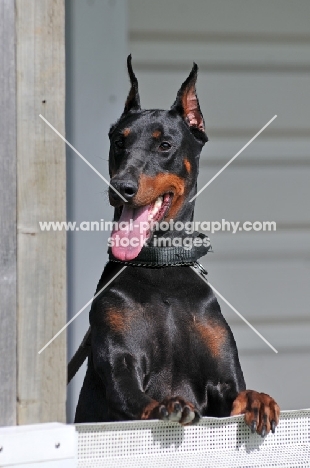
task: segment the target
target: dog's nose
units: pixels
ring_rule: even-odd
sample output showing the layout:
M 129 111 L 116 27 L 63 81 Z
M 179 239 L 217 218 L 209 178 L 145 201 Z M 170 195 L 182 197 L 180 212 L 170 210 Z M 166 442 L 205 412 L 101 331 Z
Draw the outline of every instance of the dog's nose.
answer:
M 128 201 L 130 201 L 136 194 L 138 190 L 138 185 L 134 181 L 128 180 L 114 180 L 109 184 L 112 186 Z M 120 197 L 118 195 L 114 190 L 110 188 L 110 193 L 113 199 L 118 201 Z

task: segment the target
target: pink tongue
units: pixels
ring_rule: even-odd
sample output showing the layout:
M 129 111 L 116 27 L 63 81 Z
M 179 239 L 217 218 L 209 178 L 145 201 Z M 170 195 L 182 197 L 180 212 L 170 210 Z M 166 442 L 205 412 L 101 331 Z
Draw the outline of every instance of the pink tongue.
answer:
M 118 228 L 112 232 L 112 250 L 113 256 L 122 261 L 129 261 L 137 257 L 141 250 L 147 237 L 148 225 L 148 215 L 149 205 L 134 209 L 124 204 L 121 216 L 118 222 Z

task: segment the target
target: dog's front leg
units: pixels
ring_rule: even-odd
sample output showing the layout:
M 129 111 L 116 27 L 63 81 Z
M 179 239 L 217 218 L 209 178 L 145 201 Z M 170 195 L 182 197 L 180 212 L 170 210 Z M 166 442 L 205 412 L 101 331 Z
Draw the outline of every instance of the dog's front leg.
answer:
M 167 397 L 163 401 L 159 402 L 147 395 L 144 390 L 143 385 L 145 374 L 141 364 L 142 358 L 139 352 L 135 355 L 132 349 L 128 349 L 118 341 L 113 340 L 109 337 L 105 341 L 104 345 L 98 346 L 93 346 L 93 359 L 95 370 L 100 376 L 104 384 L 106 391 L 105 397 L 108 407 L 109 420 L 114 421 L 121 420 L 154 419 L 168 420 L 178 422 L 183 425 L 197 423 L 200 418 L 200 414 L 193 404 L 185 400 L 181 397 Z
M 106 399 L 108 407 L 109 419 L 113 421 L 118 420 L 129 420 L 140 419 L 144 409 L 154 401 L 143 391 L 143 373 L 138 359 L 129 350 L 125 348 L 119 343 L 114 342 L 107 338 L 108 343 L 103 346 L 93 346 L 93 353 L 94 367 L 96 372 L 101 378 L 104 384 L 106 391 Z

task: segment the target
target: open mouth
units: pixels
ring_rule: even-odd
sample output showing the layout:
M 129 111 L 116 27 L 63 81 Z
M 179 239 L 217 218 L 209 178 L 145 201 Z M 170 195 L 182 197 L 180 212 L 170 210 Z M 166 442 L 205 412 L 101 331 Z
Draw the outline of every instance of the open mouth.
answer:
M 159 196 L 153 203 L 148 206 L 148 221 L 151 222 L 160 222 L 165 216 L 171 205 L 173 194 L 169 193 L 166 193 L 166 194 Z
M 150 237 L 152 230 L 152 223 L 159 223 L 167 214 L 171 206 L 173 195 L 172 193 L 165 193 L 148 205 L 137 207 L 133 207 L 126 204 L 122 205 L 122 210 L 118 225 L 112 232 L 111 243 L 112 253 L 115 258 L 124 261 L 130 261 L 137 257 L 146 241 Z

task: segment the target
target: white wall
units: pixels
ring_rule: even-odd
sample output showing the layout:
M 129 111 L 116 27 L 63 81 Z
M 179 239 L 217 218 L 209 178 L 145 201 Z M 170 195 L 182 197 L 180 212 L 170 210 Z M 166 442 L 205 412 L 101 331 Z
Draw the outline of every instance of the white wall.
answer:
M 277 222 L 277 231 L 273 233 L 222 233 L 210 234 L 214 252 L 202 261 L 209 272 L 209 280 L 272 344 L 280 352 L 276 354 L 258 337 L 220 300 L 223 312 L 235 334 L 248 387 L 272 393 L 284 409 L 310 407 L 310 379 L 308 370 L 310 357 L 309 269 L 310 225 L 309 199 L 310 193 L 310 134 L 309 130 L 310 116 L 310 33 L 309 29 L 310 3 L 306 0 L 291 1 L 287 0 L 236 0 L 232 1 L 180 0 L 129 0 L 130 51 L 133 55 L 133 64 L 139 80 L 142 107 L 168 108 L 173 101 L 178 88 L 189 72 L 194 60 L 199 66 L 198 93 L 210 140 L 203 151 L 199 184 L 201 188 L 262 127 L 277 113 L 277 119 L 197 199 L 196 220 L 222 220 L 241 221 L 272 220 Z

